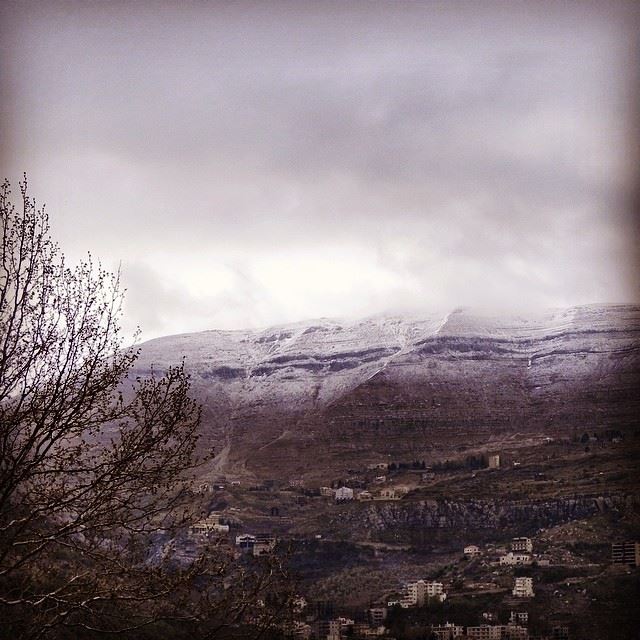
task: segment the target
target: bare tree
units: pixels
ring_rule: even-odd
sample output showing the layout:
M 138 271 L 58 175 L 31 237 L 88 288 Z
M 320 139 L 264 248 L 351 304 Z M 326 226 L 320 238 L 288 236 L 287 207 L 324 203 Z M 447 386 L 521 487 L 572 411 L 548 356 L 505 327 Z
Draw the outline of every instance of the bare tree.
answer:
M 189 396 L 189 380 L 182 365 L 131 381 L 129 374 L 138 354 L 134 348 L 122 348 L 121 315 L 123 298 L 118 278 L 89 259 L 71 268 L 50 235 L 47 213 L 28 197 L 26 181 L 21 184 L 21 208 L 15 210 L 7 181 L 0 190 L 1 259 L 0 270 L 0 634 L 24 637 L 91 637 L 98 632 L 120 633 L 165 621 L 179 621 L 201 635 L 266 615 L 259 594 L 284 575 L 273 569 L 256 571 L 250 581 L 246 567 L 234 570 L 228 553 L 218 546 L 189 564 L 179 565 L 159 550 L 191 520 L 190 474 L 199 462 L 194 455 L 201 410 Z M 247 618 L 250 604 L 258 606 Z

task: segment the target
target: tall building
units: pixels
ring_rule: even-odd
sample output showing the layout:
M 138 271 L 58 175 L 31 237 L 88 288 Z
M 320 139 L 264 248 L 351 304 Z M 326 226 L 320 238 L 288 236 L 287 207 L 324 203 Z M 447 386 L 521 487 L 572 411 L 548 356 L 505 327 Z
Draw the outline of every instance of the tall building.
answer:
M 446 597 L 443 584 L 439 582 L 429 582 L 422 580 L 406 583 L 400 603 L 403 608 L 415 606 L 422 606 L 431 598 L 436 598 L 443 601 Z
M 532 553 L 533 549 L 533 542 L 531 538 L 525 537 L 517 537 L 512 539 L 511 550 L 517 552 Z
M 531 577 L 516 577 L 512 593 L 514 597 L 520 597 L 527 598 L 534 597 L 533 582 Z
M 612 543 L 612 562 L 615 564 L 623 564 L 631 566 L 640 566 L 640 542 L 627 541 L 625 542 L 620 542 Z

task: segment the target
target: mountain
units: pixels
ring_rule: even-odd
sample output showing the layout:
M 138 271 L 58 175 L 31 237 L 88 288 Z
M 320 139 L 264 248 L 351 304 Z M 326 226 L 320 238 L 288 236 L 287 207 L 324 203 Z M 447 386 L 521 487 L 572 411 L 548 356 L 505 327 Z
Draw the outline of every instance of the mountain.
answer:
M 204 408 L 202 446 L 215 448 L 217 456 L 211 471 L 257 478 L 315 476 L 387 459 L 433 460 L 455 452 L 492 449 L 506 439 L 523 440 L 531 436 L 572 437 L 598 429 L 634 429 L 640 407 L 637 393 L 640 380 L 640 305 L 590 305 L 516 315 L 492 315 L 468 309 L 421 316 L 380 315 L 356 321 L 326 319 L 247 331 L 210 331 L 159 338 L 143 344 L 135 374 L 148 375 L 152 367 L 160 371 L 184 358 L 193 380 L 193 392 Z

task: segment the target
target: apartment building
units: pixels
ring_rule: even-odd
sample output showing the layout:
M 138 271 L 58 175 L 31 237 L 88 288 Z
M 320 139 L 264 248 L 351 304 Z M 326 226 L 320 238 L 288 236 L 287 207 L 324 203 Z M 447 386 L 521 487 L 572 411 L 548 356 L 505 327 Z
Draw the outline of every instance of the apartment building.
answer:
M 516 577 L 514 581 L 514 586 L 512 591 L 513 597 L 529 598 L 534 597 L 533 582 L 531 577 Z
M 512 539 L 511 546 L 511 550 L 514 552 L 533 553 L 533 542 L 531 538 L 525 537 L 517 537 Z
M 612 544 L 612 562 L 615 564 L 623 564 L 631 566 L 640 566 L 640 542 L 627 541 L 625 542 L 617 542 Z

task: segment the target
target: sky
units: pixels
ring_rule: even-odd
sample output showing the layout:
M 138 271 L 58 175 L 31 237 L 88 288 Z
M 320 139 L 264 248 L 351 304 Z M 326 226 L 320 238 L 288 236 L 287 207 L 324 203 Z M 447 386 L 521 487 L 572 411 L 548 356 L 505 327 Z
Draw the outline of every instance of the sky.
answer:
M 638 222 L 633 210 L 637 184 L 638 10 L 624 2 L 240 2 L 6 2 L 0 7 L 0 170 L 15 185 L 26 170 L 31 195 L 47 205 L 55 237 L 72 261 L 89 251 L 111 269 L 120 267 L 127 290 L 125 328 L 141 326 L 144 338 L 206 329 L 258 327 L 324 316 L 354 317 L 380 313 L 478 306 L 503 310 L 640 300 L 637 272 Z

